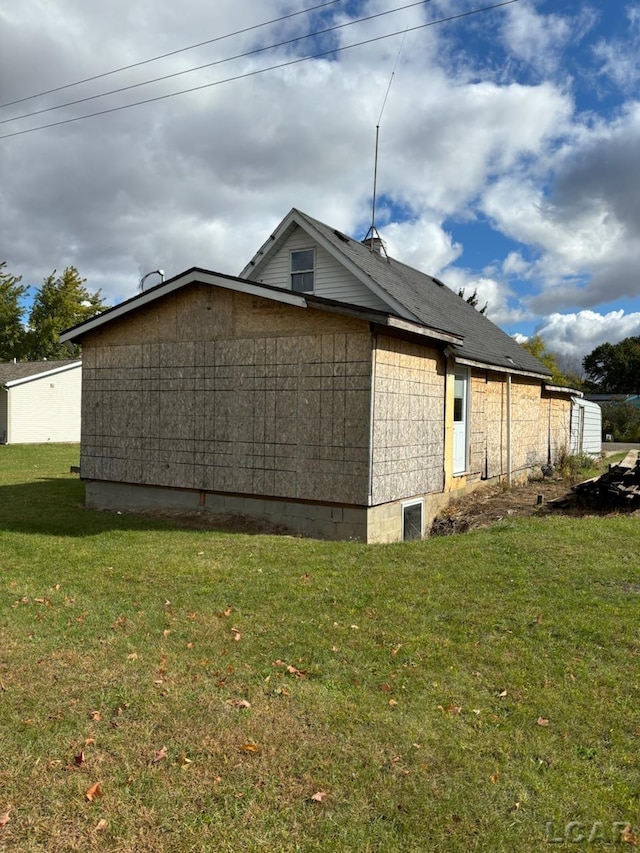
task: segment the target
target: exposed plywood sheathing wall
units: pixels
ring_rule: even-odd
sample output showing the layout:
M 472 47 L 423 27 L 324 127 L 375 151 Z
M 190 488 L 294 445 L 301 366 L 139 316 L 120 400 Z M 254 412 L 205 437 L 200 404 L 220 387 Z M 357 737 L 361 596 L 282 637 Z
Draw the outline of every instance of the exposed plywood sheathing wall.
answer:
M 569 434 L 570 398 L 561 396 L 541 395 L 541 381 L 513 375 L 511 381 L 512 436 L 511 440 L 512 462 L 512 471 L 516 472 L 546 463 L 550 455 L 554 461 L 561 450 L 566 448 Z M 474 371 L 472 377 L 470 444 L 470 473 L 489 478 L 507 474 L 507 378 L 505 374 L 486 371 Z
M 380 335 L 377 340 L 375 352 L 373 427 L 372 436 L 372 505 L 403 498 L 443 490 L 444 416 L 444 359 L 441 353 L 403 340 Z
M 83 346 L 85 379 L 81 473 L 84 478 L 351 504 L 367 504 L 369 476 L 369 423 L 371 380 L 371 341 L 368 324 L 357 320 L 288 306 L 243 294 L 196 285 L 86 337 Z

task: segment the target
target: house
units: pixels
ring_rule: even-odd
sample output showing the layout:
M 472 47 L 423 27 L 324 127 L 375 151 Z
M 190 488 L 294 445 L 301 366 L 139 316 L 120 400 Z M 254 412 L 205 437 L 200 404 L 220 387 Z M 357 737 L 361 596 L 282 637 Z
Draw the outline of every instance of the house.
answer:
M 52 361 L 18 362 L 0 363 L 0 443 L 8 443 L 80 442 L 81 390 L 82 365 L 80 360 L 59 360 Z
M 573 401 L 571 411 L 570 441 L 569 446 L 570 452 L 575 454 L 582 453 L 595 456 L 599 456 L 602 450 L 602 411 L 599 403 L 576 396 Z
M 313 537 L 385 542 L 424 536 L 435 514 L 454 497 L 487 481 L 513 480 L 556 457 L 569 443 L 572 391 L 551 385 L 547 368 L 440 281 L 388 257 L 378 238 L 361 243 L 295 209 L 290 212 L 237 278 L 194 267 L 63 333 L 62 340 L 83 344 L 83 390 L 81 471 L 89 506 L 122 509 L 168 507 L 259 516 Z

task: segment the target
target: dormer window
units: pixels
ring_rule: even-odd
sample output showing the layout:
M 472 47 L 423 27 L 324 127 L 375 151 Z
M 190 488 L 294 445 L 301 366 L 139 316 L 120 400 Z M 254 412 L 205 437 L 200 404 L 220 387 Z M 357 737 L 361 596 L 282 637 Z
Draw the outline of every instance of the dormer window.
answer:
M 290 251 L 291 286 L 292 290 L 298 292 L 313 292 L 314 286 L 314 273 L 315 253 L 313 249 L 300 250 Z

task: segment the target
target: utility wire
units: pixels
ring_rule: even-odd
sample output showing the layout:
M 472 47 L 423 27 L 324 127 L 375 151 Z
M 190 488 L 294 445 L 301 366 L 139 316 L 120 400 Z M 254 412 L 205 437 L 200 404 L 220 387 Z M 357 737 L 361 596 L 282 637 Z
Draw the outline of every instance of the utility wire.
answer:
M 375 37 L 348 45 L 337 47 L 321 52 L 230 77 L 209 83 L 170 93 L 74 117 L 6 134 L 0 135 L 0 139 L 4 139 L 32 133 L 41 130 L 68 124 L 94 117 L 117 112 L 137 106 L 164 100 L 184 94 L 192 93 L 227 83 L 256 76 L 271 71 L 280 69 L 345 51 L 358 47 L 382 41 L 404 33 L 417 31 L 436 25 L 486 12 L 518 2 L 520 0 L 504 0 L 504 2 L 497 3 L 412 27 Z
M 337 3 L 343 0 L 328 0 L 321 4 L 295 12 L 258 24 L 254 25 L 220 36 L 162 54 L 105 72 L 94 75 L 83 79 L 11 101 L 0 105 L 0 109 L 54 93 L 103 78 L 188 51 L 262 28 L 297 16 L 315 11 Z
M 198 66 L 118 88 L 94 95 L 88 96 L 60 104 L 0 120 L 1 125 L 94 100 L 171 79 L 205 69 L 213 67 L 242 58 L 246 58 L 266 51 L 296 43 L 314 37 L 327 34 L 353 25 L 389 15 L 401 11 L 430 2 L 432 0 L 417 0 L 403 6 L 350 21 L 276 43 L 255 49 L 223 59 L 217 60 Z

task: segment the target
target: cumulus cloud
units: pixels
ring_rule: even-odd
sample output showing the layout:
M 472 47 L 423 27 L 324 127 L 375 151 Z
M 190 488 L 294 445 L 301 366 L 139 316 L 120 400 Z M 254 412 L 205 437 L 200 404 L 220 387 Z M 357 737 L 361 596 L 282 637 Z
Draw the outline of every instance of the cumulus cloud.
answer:
M 365 235 L 370 217 L 376 123 L 380 123 L 378 176 L 379 228 L 391 254 L 477 296 L 495 322 L 512 324 L 569 310 L 582 314 L 614 299 L 638 297 L 635 271 L 640 263 L 640 190 L 633 180 L 640 143 L 640 103 L 618 104 L 616 114 L 581 113 L 564 59 L 597 20 L 590 3 L 576 3 L 570 16 L 533 0 L 447 26 L 429 28 L 260 74 L 261 69 L 452 14 L 450 2 L 434 2 L 115 96 L 0 126 L 0 134 L 195 86 L 210 88 L 0 142 L 0 231 L 8 266 L 34 285 L 53 269 L 72 264 L 111 302 L 133 295 L 143 273 L 162 267 L 168 276 L 194 265 L 236 274 L 293 205 L 357 238 Z M 0 119 L 226 58 L 391 7 L 384 0 L 338 3 L 319 12 L 224 36 L 301 8 L 292 0 L 216 0 L 214 17 L 206 0 L 190 0 L 187 10 L 166 0 L 113 0 L 107 5 L 74 0 L 37 0 L 2 7 L 3 59 L 13 74 L 0 76 L 0 104 L 212 38 L 218 41 L 70 89 L 0 110 Z M 616 35 L 594 40 L 600 77 L 633 79 L 630 64 L 638 53 L 620 51 Z M 495 253 L 470 253 L 470 237 L 459 238 L 455 225 L 479 221 L 489 222 L 501 240 Z M 631 34 L 638 32 L 638 3 L 626 7 Z M 399 57 L 390 95 L 380 121 L 383 98 Z M 223 78 L 245 74 L 250 76 L 217 86 Z M 462 0 L 460 11 L 478 5 Z
M 617 343 L 627 337 L 640 334 L 640 312 L 626 313 L 622 310 L 614 311 L 604 314 L 586 310 L 575 313 L 567 314 L 554 313 L 535 330 L 542 336 L 549 350 L 560 355 L 583 357 L 604 342 Z
M 501 231 L 537 249 L 537 257 L 527 266 L 518 255 L 505 259 L 505 269 L 537 283 L 539 292 L 526 300 L 530 310 L 543 314 L 559 309 L 586 308 L 624 297 L 633 297 L 639 294 L 637 271 L 640 260 L 640 186 L 630 178 L 636 171 L 637 150 L 640 143 L 640 104 L 628 106 L 615 121 L 576 128 L 572 144 L 564 147 L 548 159 L 548 187 L 525 174 L 516 172 L 500 178 L 485 192 L 482 207 Z

